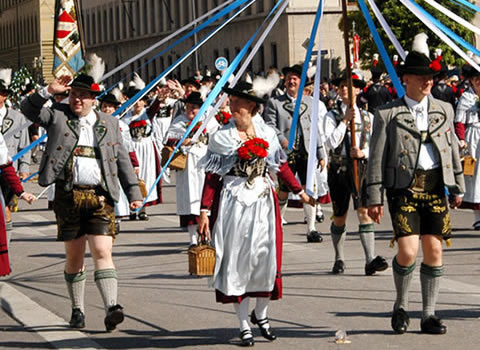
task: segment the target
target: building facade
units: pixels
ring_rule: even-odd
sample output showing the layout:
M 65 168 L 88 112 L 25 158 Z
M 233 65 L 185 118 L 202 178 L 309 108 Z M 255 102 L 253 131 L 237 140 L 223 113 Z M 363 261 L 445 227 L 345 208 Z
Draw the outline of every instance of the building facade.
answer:
M 85 45 L 88 53 L 95 53 L 105 59 L 108 71 L 186 25 L 196 18 L 218 6 L 222 1 L 210 0 L 106 0 L 101 2 L 94 0 L 83 0 L 81 9 L 83 21 Z M 310 35 L 318 4 L 318 0 L 291 0 L 285 12 L 280 18 L 258 52 L 249 68 L 254 73 L 262 72 L 271 67 L 281 68 L 304 60 L 306 50 L 302 45 Z M 187 59 L 173 74 L 180 79 L 192 76 L 197 69 L 204 71 L 208 68 L 213 72 L 215 59 L 222 56 L 231 61 L 260 25 L 277 0 L 257 0 L 237 18 L 229 24 L 198 50 L 198 53 Z M 324 15 L 320 28 L 321 48 L 325 52 L 324 59 L 325 63 L 322 68 L 322 76 L 328 76 L 330 68 L 338 71 L 344 56 L 343 38 L 338 26 L 341 15 L 341 0 L 326 0 Z M 158 55 L 167 45 L 133 63 L 122 72 L 112 77 L 107 83 L 115 82 L 130 73 L 137 70 L 144 80 L 149 81 L 161 73 L 219 24 L 215 24 L 163 54 Z M 329 59 L 336 64 L 329 64 Z
M 26 66 L 38 81 L 44 76 L 47 80 L 52 79 L 53 53 L 54 11 L 54 6 L 55 0 L 0 0 L 0 68 L 11 68 L 15 70 L 22 66 Z

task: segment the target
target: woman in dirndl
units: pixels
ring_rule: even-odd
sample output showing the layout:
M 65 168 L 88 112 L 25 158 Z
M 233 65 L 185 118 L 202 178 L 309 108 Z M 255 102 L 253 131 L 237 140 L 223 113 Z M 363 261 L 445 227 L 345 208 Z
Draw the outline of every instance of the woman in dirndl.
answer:
M 466 154 L 476 159 L 473 176 L 465 174 L 465 181 L 466 191 L 460 208 L 472 209 L 474 213 L 474 221 L 473 226 L 475 230 L 480 230 L 480 176 L 479 169 L 480 149 L 478 146 L 480 142 L 480 108 L 479 104 L 480 84 L 480 73 L 474 68 L 470 66 L 463 68 L 463 75 L 470 79 L 471 87 L 463 93 L 457 106 L 455 118 L 455 129 L 460 141 L 460 145 L 464 150 Z
M 0 175 L 9 186 L 15 195 L 31 204 L 35 197 L 31 194 L 24 191 L 15 169 L 12 164 L 12 160 L 8 157 L 8 150 L 2 134 L 0 132 Z M 0 190 L 0 277 L 5 276 L 10 274 L 11 270 L 8 253 L 9 240 L 7 236 L 5 216 L 5 205 L 2 192 Z
M 248 321 L 249 298 L 256 297 L 256 305 L 251 314 L 250 320 L 252 324 L 257 324 L 263 337 L 271 341 L 275 340 L 276 336 L 269 323 L 267 312 L 269 301 L 282 298 L 281 268 L 282 254 L 282 228 L 277 196 L 271 174 L 275 174 L 287 184 L 293 192 L 299 195 L 303 202 L 314 204 L 314 200 L 305 193 L 288 166 L 286 156 L 273 129 L 264 123 L 257 113 L 264 100 L 258 97 L 252 84 L 240 81 L 234 88 L 223 88 L 229 96 L 233 121 L 225 125 L 214 134 L 209 142 L 207 160 L 205 165 L 206 177 L 202 198 L 199 231 L 202 235 L 209 236 L 212 228 L 213 243 L 216 250 L 216 264 L 212 282 L 216 290 L 216 301 L 223 303 L 233 303 L 240 323 L 240 339 L 243 346 L 254 346 L 254 337 Z M 211 211 L 210 219 L 207 211 Z
M 188 230 L 190 239 L 190 248 L 194 247 L 198 244 L 197 239 L 197 230 L 200 211 L 200 203 L 205 176 L 204 172 L 199 169 L 199 165 L 205 157 L 207 152 L 208 134 L 209 129 L 208 126 L 204 129 L 204 133 L 192 144 L 192 137 L 201 126 L 203 121 L 199 121 L 190 134 L 185 138 L 179 150 L 187 156 L 186 165 L 185 169 L 181 170 L 176 170 L 176 195 L 177 213 L 180 217 L 180 226 Z M 192 92 L 183 101 L 185 104 L 185 112 L 176 117 L 172 122 L 167 132 L 166 141 L 167 145 L 174 147 L 184 135 L 189 125 L 199 111 L 203 101 L 199 92 Z

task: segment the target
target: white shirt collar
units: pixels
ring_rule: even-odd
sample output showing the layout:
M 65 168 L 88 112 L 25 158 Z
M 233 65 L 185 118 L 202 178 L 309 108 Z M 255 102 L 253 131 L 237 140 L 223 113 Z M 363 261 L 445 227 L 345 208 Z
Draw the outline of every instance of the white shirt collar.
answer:
M 405 94 L 404 97 L 404 99 L 408 107 L 413 114 L 416 115 L 416 109 L 420 107 L 423 108 L 423 112 L 427 112 L 428 110 L 428 97 L 426 96 L 419 102 L 415 100 L 412 99 Z
M 79 120 L 80 124 L 92 126 L 95 125 L 95 124 L 97 120 L 96 115 L 93 109 L 84 117 L 79 117 Z
M 7 112 L 7 109 L 5 103 L 0 109 L 0 121 L 3 121 L 3 119 L 5 116 Z

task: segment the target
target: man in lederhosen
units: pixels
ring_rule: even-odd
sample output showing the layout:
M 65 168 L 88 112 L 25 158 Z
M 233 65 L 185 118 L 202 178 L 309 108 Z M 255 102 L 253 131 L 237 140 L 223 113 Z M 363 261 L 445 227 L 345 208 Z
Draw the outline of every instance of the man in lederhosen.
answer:
M 365 255 L 365 275 L 372 275 L 379 271 L 383 271 L 388 268 L 388 264 L 383 257 L 375 255 L 375 237 L 373 220 L 368 216 L 366 197 L 366 168 L 369 155 L 368 149 L 369 145 L 373 115 L 367 111 L 358 107 L 356 103 L 350 108 L 346 74 L 340 77 L 335 79 L 331 82 L 339 88 L 339 98 L 335 108 L 329 111 L 325 119 L 325 138 L 330 157 L 328 173 L 328 182 L 330 194 L 332 200 L 333 212 L 332 222 L 330 228 L 333 246 L 335 251 L 335 261 L 332 270 L 332 274 L 343 274 L 345 269 L 344 244 L 346 236 L 346 222 L 349 205 L 351 197 L 359 220 L 359 234 Z M 358 95 L 365 86 L 365 82 L 357 73 L 352 76 L 353 90 L 352 100 L 356 101 Z M 353 118 L 355 125 L 355 131 L 354 136 L 350 130 L 350 124 Z M 353 168 L 356 160 L 358 172 L 356 180 Z M 354 147 L 352 137 L 356 138 Z
M 56 215 L 58 231 L 57 240 L 64 242 L 66 254 L 65 271 L 64 275 L 72 304 L 72 313 L 70 324 L 71 328 L 81 328 L 85 327 L 84 298 L 86 275 L 84 258 L 87 240 L 95 267 L 95 281 L 103 299 L 106 313 L 104 323 L 107 331 L 112 331 L 124 318 L 123 309 L 117 302 L 117 274 L 112 257 L 113 240 L 116 234 L 114 205 L 119 199 L 119 186 L 121 185 L 130 202 L 130 208 L 135 209 L 140 208 L 142 199 L 137 179 L 130 161 L 127 150 L 124 146 L 118 122 L 114 117 L 101 112 L 95 112 L 93 108 L 96 96 L 100 93 L 99 87 L 89 75 L 81 74 L 69 85 L 71 77 L 63 76 L 55 80 L 39 92 L 32 95 L 23 101 L 21 108 L 25 116 L 45 129 L 48 135 L 48 142 L 39 167 L 39 185 L 46 186 L 55 182 L 54 210 Z M 69 104 L 53 104 L 51 108 L 41 108 L 50 96 L 70 89 Z
M 294 143 L 294 149 L 288 152 L 288 145 L 292 120 L 301 79 L 302 69 L 301 65 L 294 65 L 282 69 L 285 79 L 286 94 L 273 97 L 268 100 L 264 114 L 264 118 L 265 122 L 276 130 L 278 138 L 283 149 L 287 151 L 289 165 L 293 173 L 298 175 L 301 184 L 305 189 L 307 174 L 308 152 L 310 141 L 310 131 L 312 127 L 320 133 L 321 129 L 321 122 L 327 111 L 323 103 L 319 100 L 319 116 L 318 121 L 319 125 L 311 125 L 313 109 L 313 98 L 310 96 L 303 96 L 300 111 L 296 135 Z M 307 242 L 322 242 L 323 238 L 315 228 L 316 212 L 315 207 L 304 205 L 304 210 L 307 223 Z M 288 201 L 288 188 L 279 180 L 280 188 L 278 194 L 279 201 L 283 217 Z M 326 154 L 322 145 L 319 141 L 317 148 L 317 157 L 318 161 L 326 159 Z
M 448 246 L 451 233 L 451 225 L 447 199 L 444 188 L 447 187 L 451 196 L 450 203 L 451 207 L 459 207 L 465 186 L 459 154 L 458 140 L 455 134 L 453 123 L 454 113 L 451 105 L 429 96 L 432 88 L 434 71 L 431 67 L 431 62 L 425 34 L 415 37 L 413 50 L 407 55 L 405 63 L 400 72 L 406 87 L 406 96 L 378 109 L 374 121 L 367 175 L 367 186 L 369 214 L 378 223 L 383 215 L 383 192 L 386 191 L 395 239 L 398 244 L 398 252 L 392 262 L 394 281 L 397 294 L 390 326 L 398 333 L 405 333 L 409 325 L 408 306 L 408 291 L 416 264 L 416 258 L 421 238 L 423 254 L 420 274 L 423 308 L 421 327 L 422 332 L 432 334 L 444 334 L 447 330 L 446 326 L 435 314 L 435 306 L 438 296 L 441 277 L 444 273 L 442 254 L 442 238 L 446 240 Z

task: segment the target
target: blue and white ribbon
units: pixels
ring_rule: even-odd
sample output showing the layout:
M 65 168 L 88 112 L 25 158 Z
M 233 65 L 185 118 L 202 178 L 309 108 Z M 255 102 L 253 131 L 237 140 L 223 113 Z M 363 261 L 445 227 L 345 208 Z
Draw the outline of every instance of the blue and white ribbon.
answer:
M 190 27 L 195 26 L 203 20 L 222 8 L 233 2 L 235 0 L 229 0 L 224 3 L 220 5 L 208 12 L 197 18 L 193 21 L 169 35 L 164 38 L 151 46 L 110 71 L 104 75 L 101 79 L 102 82 L 114 74 L 123 69 L 133 62 L 137 61 L 137 60 L 169 41 L 173 38 L 185 31 Z M 142 65 L 137 69 L 141 69 Z M 144 64 L 148 64 L 150 61 L 149 61 Z
M 246 5 L 239 10 L 233 15 L 227 19 L 218 27 L 204 38 L 197 44 L 188 51 L 163 72 L 152 81 L 143 89 L 126 102 L 118 109 L 113 113 L 113 117 L 123 113 L 128 111 L 132 106 L 158 84 L 158 82 L 169 74 L 175 69 L 184 61 L 216 34 L 219 31 L 244 11 L 257 0 L 250 0 Z M 230 12 L 229 10 L 230 6 L 234 6 L 236 4 L 232 4 L 227 8 L 221 11 L 220 13 L 226 11 Z M 246 2 L 246 0 L 236 0 L 242 3 Z
M 303 66 L 300 84 L 296 100 L 296 103 L 292 120 L 290 133 L 289 138 L 288 149 L 291 150 L 293 149 L 293 145 L 296 137 L 297 127 L 300 111 L 301 104 L 307 76 L 307 72 L 313 49 L 316 35 L 318 31 L 319 23 L 322 16 L 323 0 L 320 0 L 315 18 L 310 37 L 305 59 Z
M 321 54 L 318 54 L 317 57 L 315 78 L 314 81 L 314 88 L 312 113 L 309 148 L 307 164 L 306 193 L 312 197 L 316 197 L 315 189 L 316 170 L 318 166 L 317 150 L 319 141 L 318 139 L 319 133 L 319 114 L 320 94 L 321 68 Z M 320 14 L 320 18 L 323 18 L 324 2 L 322 1 L 319 6 Z M 320 51 L 321 45 L 321 38 L 319 38 L 318 47 L 318 51 Z M 323 140 L 319 140 L 322 144 L 324 143 Z M 326 116 L 322 116 L 323 119 Z
M 467 7 L 477 12 L 480 12 L 480 7 L 477 6 L 468 1 L 464 0 L 454 0 L 454 1 Z
M 396 90 L 398 96 L 401 97 L 406 93 L 398 77 L 394 67 L 380 37 L 380 36 L 375 26 L 368 10 L 368 8 L 364 0 L 358 0 L 358 2 L 371 33 L 374 40 L 381 56 L 388 73 Z
M 459 16 L 440 4 L 433 0 L 423 0 L 427 3 L 439 11 L 452 19 L 466 28 L 472 31 L 478 35 L 480 35 L 480 28 L 477 27 Z
M 289 0 L 280 0 L 272 9 L 263 22 L 259 29 L 263 26 L 275 11 L 278 6 L 284 1 L 284 3 L 257 41 L 235 76 L 229 86 L 233 88 L 240 79 L 246 70 L 266 38 L 271 31 L 274 25 L 278 20 L 281 15 L 289 4 Z M 215 105 L 214 108 L 210 110 L 209 115 L 205 119 L 201 127 L 194 135 L 191 142 L 195 142 L 202 133 L 210 121 L 215 115 L 221 106 L 225 101 L 227 99 L 228 95 L 224 93 L 219 100 Z
M 399 0 L 405 6 L 416 16 L 431 30 L 443 41 L 448 45 L 461 57 L 466 61 L 473 67 L 480 72 L 480 66 L 460 48 L 443 32 L 431 21 L 429 17 L 424 14 L 424 12 L 420 11 L 417 7 L 408 0 Z
M 380 11 L 374 1 L 375 0 L 368 0 L 368 2 L 371 8 L 377 19 L 380 23 L 385 32 L 397 51 L 399 55 L 402 58 L 403 62 L 406 58 L 406 54 L 404 50 L 388 24 Z

